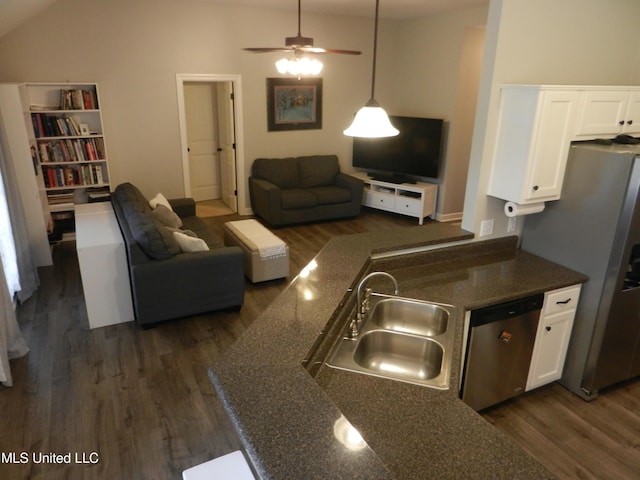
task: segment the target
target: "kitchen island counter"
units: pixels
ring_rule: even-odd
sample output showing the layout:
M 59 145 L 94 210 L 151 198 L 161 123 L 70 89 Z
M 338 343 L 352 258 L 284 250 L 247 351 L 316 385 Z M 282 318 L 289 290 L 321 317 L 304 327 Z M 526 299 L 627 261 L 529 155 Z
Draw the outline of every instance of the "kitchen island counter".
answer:
M 582 275 L 516 249 L 515 238 L 465 244 L 473 235 L 447 224 L 432 224 L 379 234 L 361 234 L 334 238 L 210 370 L 210 376 L 255 469 L 262 479 L 320 479 L 523 478 L 540 479 L 554 476 L 457 398 L 464 311 L 585 281 Z M 324 367 L 319 357 L 334 341 L 353 306 L 353 290 L 361 276 L 373 270 L 389 271 L 398 278 L 402 296 L 453 304 L 456 308 L 456 348 L 450 389 L 443 391 Z M 351 426 L 357 428 L 366 443 L 346 441 Z M 453 246 L 426 252 L 416 250 L 446 244 Z

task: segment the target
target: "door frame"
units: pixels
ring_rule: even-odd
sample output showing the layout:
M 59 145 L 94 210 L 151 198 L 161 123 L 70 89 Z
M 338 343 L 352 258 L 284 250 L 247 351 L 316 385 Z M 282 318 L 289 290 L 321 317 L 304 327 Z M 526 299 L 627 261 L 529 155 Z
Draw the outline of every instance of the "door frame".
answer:
M 176 74 L 176 80 L 181 149 L 183 172 L 183 177 L 185 197 L 191 196 L 191 189 L 187 133 L 186 116 L 184 94 L 184 84 L 197 82 L 204 83 L 229 82 L 233 83 L 234 99 L 235 158 L 237 203 L 239 214 L 246 215 L 252 212 L 245 206 L 245 179 L 244 142 L 242 109 L 242 90 L 241 75 L 237 74 Z

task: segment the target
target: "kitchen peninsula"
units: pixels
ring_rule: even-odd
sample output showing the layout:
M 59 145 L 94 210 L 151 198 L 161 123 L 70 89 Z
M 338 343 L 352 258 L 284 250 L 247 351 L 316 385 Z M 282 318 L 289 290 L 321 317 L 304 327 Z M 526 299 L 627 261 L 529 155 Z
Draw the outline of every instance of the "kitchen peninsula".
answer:
M 432 223 L 378 234 L 359 234 L 333 238 L 325 247 L 210 370 L 210 378 L 241 439 L 252 465 L 261 479 L 369 479 L 464 478 L 545 479 L 554 476 L 457 398 L 464 311 L 583 282 L 584 276 L 516 249 L 517 237 L 477 242 L 470 241 L 474 235 L 447 224 Z M 456 347 L 450 390 L 438 390 L 324 367 L 319 353 L 328 347 L 353 304 L 353 290 L 361 277 L 372 270 L 389 271 L 397 277 L 402 295 L 456 306 Z M 365 441 L 354 445 L 341 436 L 354 426 Z M 436 246 L 444 247 L 427 251 L 419 250 Z

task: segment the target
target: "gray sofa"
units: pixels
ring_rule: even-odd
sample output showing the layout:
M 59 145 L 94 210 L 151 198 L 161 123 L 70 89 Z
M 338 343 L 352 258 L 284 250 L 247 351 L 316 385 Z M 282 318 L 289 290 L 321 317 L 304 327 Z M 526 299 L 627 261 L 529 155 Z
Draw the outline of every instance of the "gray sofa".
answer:
M 311 156 L 280 158 L 257 158 L 252 165 L 252 174 L 249 178 L 249 188 L 251 204 L 254 213 L 271 225 L 276 227 L 285 225 L 340 218 L 356 217 L 360 213 L 364 183 L 361 180 L 340 172 L 337 155 L 317 155 Z
M 222 309 L 238 308 L 243 304 L 245 284 L 242 251 L 237 247 L 226 247 L 195 213 L 195 202 L 191 199 L 168 200 L 174 213 L 180 218 L 183 226 L 175 231 L 186 232 L 193 238 L 193 234 L 204 241 L 211 250 L 183 253 L 170 228 L 160 221 L 143 194 L 133 184 L 125 183 L 118 186 L 111 195 L 111 201 L 125 242 L 134 310 L 136 320 L 142 327 L 147 328 L 166 320 Z

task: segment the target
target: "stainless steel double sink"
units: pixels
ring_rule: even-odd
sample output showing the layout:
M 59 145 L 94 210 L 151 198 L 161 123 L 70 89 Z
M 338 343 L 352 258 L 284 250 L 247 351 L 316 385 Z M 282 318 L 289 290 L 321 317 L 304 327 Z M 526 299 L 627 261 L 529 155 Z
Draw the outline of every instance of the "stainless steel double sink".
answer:
M 346 333 L 341 337 L 329 356 L 327 363 L 330 367 L 378 377 L 386 378 L 418 385 L 445 390 L 449 387 L 455 331 L 455 319 L 453 306 L 394 296 L 372 293 L 370 297 L 370 310 L 364 315 L 358 337 L 352 338 Z

